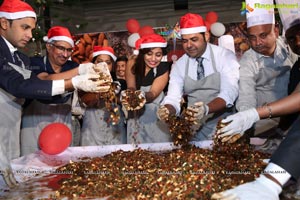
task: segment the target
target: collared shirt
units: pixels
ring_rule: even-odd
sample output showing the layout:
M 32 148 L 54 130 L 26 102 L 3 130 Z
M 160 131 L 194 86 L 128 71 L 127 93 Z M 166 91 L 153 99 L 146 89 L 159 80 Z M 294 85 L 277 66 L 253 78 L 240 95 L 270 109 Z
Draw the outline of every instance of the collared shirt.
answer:
M 18 49 L 13 46 L 7 39 L 6 41 L 6 38 L 2 37 L 4 36 L 1 36 L 4 40 L 8 47 L 12 55 L 13 55 L 14 52 L 18 50 Z
M 216 69 L 220 74 L 221 80 L 220 92 L 218 96 L 223 99 L 226 103 L 227 107 L 232 106 L 238 95 L 239 66 L 240 66 L 236 58 L 235 54 L 231 51 L 221 47 L 215 46 L 217 45 L 207 44 L 211 46 L 214 56 L 216 65 Z M 183 90 L 185 75 L 185 70 L 187 66 L 187 61 L 189 61 L 189 65 L 188 76 L 193 79 L 197 81 L 197 66 L 198 64 L 195 58 L 191 58 L 186 54 L 185 54 L 174 64 L 170 74 L 170 78 L 168 92 L 162 104 L 169 104 L 173 105 L 177 112 L 177 115 L 180 111 L 180 102 L 183 94 Z M 204 58 L 203 63 L 204 67 L 205 77 L 211 75 L 214 71 L 212 64 L 212 60 L 208 46 L 202 56 L 200 56 Z
M 297 60 L 297 55 L 296 55 L 290 51 L 287 45 L 282 38 L 278 38 L 276 42 L 276 48 L 272 57 L 263 55 L 258 53 L 251 49 L 245 52 L 240 61 L 240 74 L 239 93 L 239 97 L 236 104 L 237 110 L 242 111 L 251 108 L 259 106 L 277 100 L 286 96 L 289 79 L 289 73 L 292 66 Z

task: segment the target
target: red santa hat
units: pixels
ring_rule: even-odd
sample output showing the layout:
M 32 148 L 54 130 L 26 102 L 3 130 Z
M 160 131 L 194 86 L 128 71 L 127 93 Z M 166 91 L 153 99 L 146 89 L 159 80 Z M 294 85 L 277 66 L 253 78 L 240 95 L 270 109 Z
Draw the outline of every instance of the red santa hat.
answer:
M 139 49 L 150 48 L 161 47 L 163 48 L 167 46 L 167 42 L 166 41 L 161 35 L 157 34 L 148 34 L 150 35 L 145 35 L 141 37 L 141 38 L 136 41 L 135 45 L 137 50 Z
M 36 14 L 34 10 L 30 5 L 23 1 L 19 0 L 4 0 L 0 7 L 0 17 L 4 17 L 7 19 L 11 19 L 11 20 L 23 18 L 30 17 L 36 18 Z
M 188 13 L 186 14 L 180 18 L 180 33 L 183 34 L 191 34 L 195 33 L 206 32 L 207 28 L 203 19 L 200 15 L 192 13 Z
M 167 42 L 166 41 L 161 35 L 157 34 L 148 34 L 150 35 L 145 35 L 143 36 L 135 42 L 135 46 L 136 48 L 133 52 L 134 55 L 138 55 L 139 53 L 139 49 L 150 48 L 154 48 L 158 47 L 165 48 L 167 46 Z
M 54 41 L 64 41 L 69 43 L 73 48 L 74 46 L 74 42 L 71 35 L 70 31 L 66 28 L 61 26 L 55 26 L 51 28 L 50 28 L 47 35 L 43 39 L 44 41 L 50 43 Z
M 112 47 L 106 47 L 98 46 L 94 46 L 93 49 L 93 58 L 101 54 L 103 54 L 111 56 L 114 61 L 116 61 L 117 57 L 115 55 L 114 51 Z

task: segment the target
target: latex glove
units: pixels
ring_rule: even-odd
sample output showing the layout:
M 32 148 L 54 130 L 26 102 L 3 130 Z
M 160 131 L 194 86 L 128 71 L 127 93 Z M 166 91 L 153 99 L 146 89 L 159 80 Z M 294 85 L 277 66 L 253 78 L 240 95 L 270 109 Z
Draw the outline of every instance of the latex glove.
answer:
M 15 178 L 11 168 L 10 163 L 4 151 L 2 146 L 0 146 L 0 167 L 1 175 L 2 175 L 4 180 L 8 187 L 9 186 L 11 188 L 17 185 L 17 182 Z M 3 145 L 2 143 L 1 145 Z
M 137 108 L 136 106 L 136 110 L 138 110 L 142 108 L 142 106 L 143 108 L 146 102 L 146 99 L 145 92 L 141 90 L 138 90 L 134 92 L 137 94 L 137 95 L 139 99 L 143 99 L 143 100 Z
M 106 75 L 110 75 L 110 71 L 108 66 L 106 62 L 102 62 L 95 64 L 94 69 L 97 73 L 102 73 Z M 112 83 L 112 80 L 111 81 Z
M 211 197 L 211 199 L 226 200 L 263 200 L 261 199 L 270 200 L 279 200 L 279 194 L 281 193 L 282 189 L 279 185 L 263 175 L 262 175 L 254 181 L 240 185 L 232 189 L 222 192 L 218 193 L 214 193 Z
M 186 112 L 186 116 L 185 118 L 190 121 L 192 121 L 196 123 L 200 124 L 200 122 L 205 115 L 206 111 L 205 106 L 203 103 L 204 102 L 195 102 L 197 103 L 193 103 L 195 104 L 191 106 L 188 106 Z
M 220 122 L 224 124 L 230 123 L 228 125 L 218 130 L 217 133 L 219 138 L 222 138 L 221 142 L 227 142 L 227 141 L 231 142 L 231 143 L 236 141 L 238 139 L 243 135 L 245 131 L 252 127 L 254 123 L 258 121 L 260 119 L 258 114 L 255 108 L 250 108 L 252 109 L 245 110 L 229 116 L 225 119 L 224 119 Z
M 95 64 L 88 62 L 90 63 L 84 63 L 79 65 L 78 70 L 79 75 L 90 74 L 95 74 L 97 73 L 94 68 Z
M 105 90 L 107 86 L 103 87 L 100 87 L 101 82 L 99 79 L 100 76 L 95 74 L 83 74 L 85 75 L 80 75 L 76 76 L 71 79 L 73 86 L 75 89 L 80 90 L 87 92 L 99 92 L 104 88 Z M 108 88 L 109 90 L 109 87 Z
M 159 120 L 166 122 L 166 121 L 168 118 L 170 113 L 167 107 L 163 105 L 161 106 L 160 106 L 157 112 L 157 116 Z
M 131 102 L 127 102 L 130 101 L 130 98 L 128 98 L 127 94 L 133 92 L 133 91 L 125 90 L 124 89 L 121 93 L 120 99 L 121 99 L 122 106 L 124 106 L 124 107 L 127 111 L 130 110 L 138 110 L 142 108 L 145 104 L 146 102 L 145 93 L 143 91 L 139 90 L 134 91 L 134 94 L 137 98 L 142 99 L 143 99 L 138 106 L 137 106 L 133 108 L 130 103 Z
M 124 114 L 125 119 L 128 119 L 128 111 L 125 107 L 125 106 L 122 105 L 122 110 Z
M 114 89 L 115 94 L 119 94 L 121 90 L 121 85 L 119 81 L 114 81 L 113 84 L 115 91 Z

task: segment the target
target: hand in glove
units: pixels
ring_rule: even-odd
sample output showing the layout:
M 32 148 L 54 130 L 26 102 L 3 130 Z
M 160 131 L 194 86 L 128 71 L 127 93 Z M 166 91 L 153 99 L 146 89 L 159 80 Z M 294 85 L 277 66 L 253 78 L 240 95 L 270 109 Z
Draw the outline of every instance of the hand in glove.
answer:
M 229 141 L 231 143 L 235 142 L 238 139 L 243 135 L 245 131 L 252 127 L 254 123 L 258 121 L 260 119 L 258 114 L 255 108 L 250 108 L 252 109 L 245 110 L 229 116 L 225 119 L 224 119 L 220 122 L 224 124 L 230 123 L 228 125 L 218 130 L 217 133 L 219 138 L 222 138 L 221 142 L 225 142 Z
M 115 81 L 111 84 L 113 84 L 113 86 L 115 94 L 119 94 L 121 90 L 121 85 L 119 81 Z
M 11 188 L 17 185 L 17 182 L 15 178 L 11 168 L 10 163 L 5 153 L 4 152 L 3 148 L 0 145 L 0 167 L 1 175 L 2 175 L 4 180 L 8 187 L 9 186 Z M 2 143 L 1 145 L 3 145 Z
M 201 121 L 202 119 L 205 115 L 206 111 L 208 108 L 206 108 L 207 106 L 201 102 L 197 102 L 193 104 L 195 105 L 189 106 L 187 108 L 185 114 L 186 114 L 185 119 L 193 122 L 195 125 L 194 129 L 199 129 L 201 125 Z
M 138 110 L 142 108 L 145 104 L 146 102 L 145 94 L 143 91 L 139 90 L 134 91 L 130 90 L 123 90 L 121 93 L 121 102 L 123 106 L 124 106 L 126 110 Z
M 110 76 L 111 79 L 110 72 L 109 68 L 106 62 L 99 62 L 101 63 L 97 63 L 94 67 L 94 70 L 98 73 L 102 73 L 102 74 Z M 111 81 L 112 83 L 112 78 Z
M 101 81 L 100 83 L 99 76 L 100 75 L 92 74 L 86 74 L 84 75 L 80 75 L 76 76 L 71 79 L 73 86 L 75 89 L 80 90 L 87 92 L 99 92 L 104 89 L 102 88 L 104 87 L 100 87 Z M 107 87 L 106 85 L 105 87 Z
M 146 99 L 145 92 L 141 90 L 138 90 L 134 92 L 136 93 L 139 100 L 141 100 L 140 103 L 136 108 L 136 110 L 138 110 L 144 107 L 145 103 L 146 103 Z
M 170 112 L 166 106 L 162 105 L 163 106 L 160 106 L 157 112 L 157 116 L 159 120 L 166 122 L 167 118 L 168 119 Z
M 211 197 L 211 199 L 226 200 L 253 200 L 258 199 L 279 200 L 279 194 L 281 193 L 282 189 L 279 185 L 263 175 L 262 175 L 254 181 L 243 184 L 236 187 L 235 188 L 218 193 L 214 193 Z
M 91 63 L 82 63 L 84 64 L 80 64 L 78 68 L 78 71 L 79 75 L 90 74 L 97 74 L 97 73 L 94 68 L 95 64 Z

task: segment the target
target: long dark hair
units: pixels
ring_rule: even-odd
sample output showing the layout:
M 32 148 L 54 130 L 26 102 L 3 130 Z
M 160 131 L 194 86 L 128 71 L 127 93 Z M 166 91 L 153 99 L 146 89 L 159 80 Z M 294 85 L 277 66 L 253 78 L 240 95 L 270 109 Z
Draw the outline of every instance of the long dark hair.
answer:
M 145 49 L 140 49 L 139 52 L 138 56 L 137 56 L 135 64 L 133 65 L 132 72 L 135 75 L 136 79 L 137 81 L 138 79 L 142 81 L 144 79 L 145 75 L 145 67 L 146 65 L 144 59 L 144 55 L 151 51 L 154 48 L 143 48 Z M 167 54 L 167 48 L 162 48 L 162 50 L 163 56 Z

